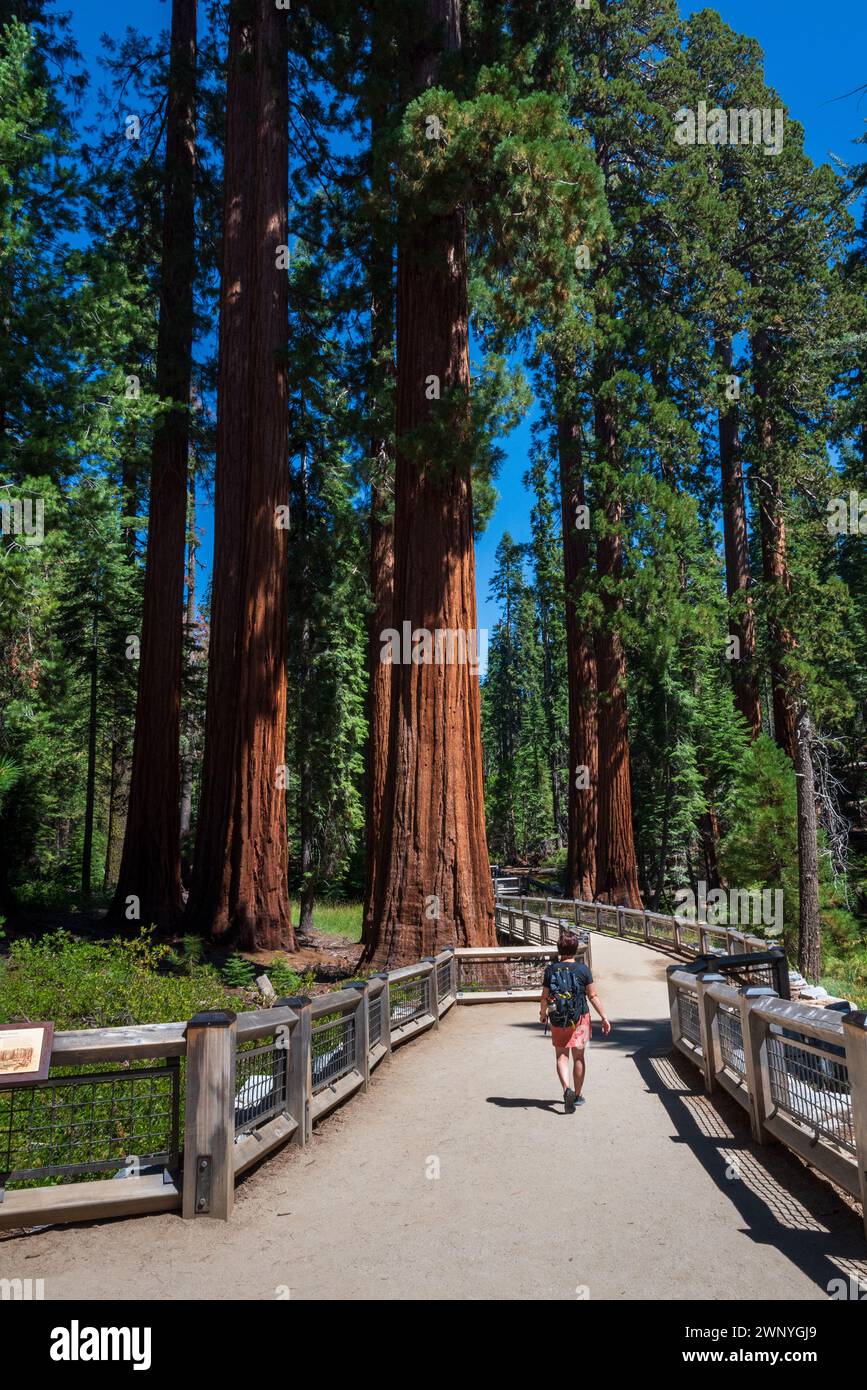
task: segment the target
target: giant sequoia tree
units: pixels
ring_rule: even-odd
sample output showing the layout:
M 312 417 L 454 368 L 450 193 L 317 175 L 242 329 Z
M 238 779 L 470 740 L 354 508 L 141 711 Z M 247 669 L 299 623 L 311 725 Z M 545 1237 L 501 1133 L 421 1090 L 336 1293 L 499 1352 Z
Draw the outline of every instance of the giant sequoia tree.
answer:
M 220 325 L 214 564 L 205 740 L 200 803 L 188 919 L 198 931 L 234 940 L 243 947 L 293 947 L 288 894 L 285 788 L 286 668 L 286 575 L 287 431 L 285 361 L 288 327 L 286 251 L 288 182 L 286 14 L 274 6 L 235 4 L 230 12 Z
M 189 417 L 195 265 L 196 0 L 173 0 L 166 139 L 160 306 L 155 390 L 165 409 L 154 436 L 150 486 L 150 502 L 134 749 L 122 859 L 114 900 L 114 916 L 120 921 L 131 918 L 166 927 L 176 922 L 182 910 L 180 866 L 180 722 L 183 603 L 188 482 Z
M 471 480 L 468 453 L 461 443 L 468 430 L 469 357 L 465 209 L 457 207 L 434 212 L 398 229 L 395 532 L 393 628 L 448 630 L 471 641 L 477 629 Z M 495 944 L 492 888 L 485 834 L 478 675 L 467 660 L 393 664 L 388 765 L 373 897 L 365 905 L 368 958 L 398 964 L 450 944 Z M 457 52 L 461 42 L 459 0 L 427 0 L 425 31 L 417 36 L 409 61 L 409 97 L 438 81 L 444 54 Z M 450 427 L 437 429 L 437 415 L 449 411 Z M 432 440 L 438 440 L 439 458 L 432 452 Z

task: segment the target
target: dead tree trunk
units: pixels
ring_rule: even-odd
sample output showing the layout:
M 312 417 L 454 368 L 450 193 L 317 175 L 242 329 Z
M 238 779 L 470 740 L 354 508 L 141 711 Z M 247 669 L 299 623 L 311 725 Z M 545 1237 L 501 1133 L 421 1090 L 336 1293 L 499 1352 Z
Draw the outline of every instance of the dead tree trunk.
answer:
M 817 981 L 821 970 L 821 935 L 820 928 L 816 800 L 814 773 L 812 759 L 812 725 L 806 703 L 800 702 L 796 722 L 796 758 L 799 884 L 799 917 L 798 968 L 808 980 Z
M 137 704 L 128 808 L 120 872 L 110 914 L 118 922 L 127 920 L 127 899 L 137 898 L 140 921 L 170 928 L 182 913 L 179 813 L 179 730 L 183 633 L 182 614 L 184 573 L 195 240 L 196 94 L 196 0 L 173 0 L 168 105 L 166 123 L 166 186 L 164 203 L 160 306 L 155 387 L 161 400 L 173 403 L 155 431 L 152 455 L 148 533 Z
M 569 369 L 560 362 L 555 363 L 558 391 L 557 435 L 559 464 L 564 565 L 569 716 L 569 781 L 566 895 L 592 901 L 595 895 L 598 803 L 597 676 L 593 637 L 579 611 L 580 600 L 587 586 L 590 570 L 589 515 L 586 509 L 580 427 L 573 410 L 569 409 L 564 398 L 571 384 Z
M 427 630 L 435 647 L 436 629 L 456 634 L 457 655 L 477 640 L 471 477 L 464 442 L 469 384 L 468 311 L 464 212 L 458 208 L 398 233 L 397 362 L 394 596 L 394 629 Z M 467 659 L 435 660 L 393 664 L 388 763 L 373 901 L 366 902 L 368 961 L 398 965 L 451 944 L 495 945 L 493 894 L 485 832 L 478 672 Z M 459 0 L 427 0 L 427 30 L 411 53 L 412 95 L 436 81 L 440 51 L 460 47 Z M 448 412 L 448 429 L 435 428 L 442 413 Z
M 718 426 L 727 593 L 729 604 L 729 634 L 737 643 L 737 651 L 731 660 L 732 683 L 736 705 L 748 724 L 753 738 L 757 737 L 762 728 L 756 657 L 756 639 L 755 618 L 751 595 L 743 465 L 740 447 L 737 405 L 733 403 L 719 413 Z M 720 343 L 718 351 L 724 370 L 730 374 L 733 360 L 731 340 L 727 339 Z
M 287 622 L 285 508 L 288 486 L 285 354 L 288 334 L 288 285 L 284 259 L 287 240 L 288 165 L 286 40 L 285 13 L 263 4 L 248 15 L 233 7 L 230 16 L 219 365 L 214 568 L 209 674 L 201 800 L 188 914 L 193 929 L 231 941 L 242 948 L 294 949 L 287 882 L 288 854 L 285 796 L 286 654 Z
M 774 455 L 775 448 L 774 427 L 769 404 L 768 364 L 769 346 L 766 332 L 761 328 L 753 338 L 752 347 L 756 378 L 758 442 L 759 458 L 756 475 L 763 571 L 769 609 L 768 626 L 774 733 L 777 744 L 794 762 L 796 757 L 795 709 L 785 658 L 795 647 L 793 635 L 780 611 L 791 592 L 791 582 L 788 566 L 783 496 Z

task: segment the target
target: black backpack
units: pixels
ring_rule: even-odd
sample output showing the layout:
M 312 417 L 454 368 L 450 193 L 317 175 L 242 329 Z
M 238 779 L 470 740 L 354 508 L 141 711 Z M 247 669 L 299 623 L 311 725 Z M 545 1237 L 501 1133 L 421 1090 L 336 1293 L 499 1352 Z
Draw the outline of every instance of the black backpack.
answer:
M 576 966 L 570 964 L 552 966 L 548 987 L 549 992 L 548 1009 L 548 1018 L 552 1027 L 566 1027 L 576 1023 L 587 1011 L 585 985 L 578 974 Z

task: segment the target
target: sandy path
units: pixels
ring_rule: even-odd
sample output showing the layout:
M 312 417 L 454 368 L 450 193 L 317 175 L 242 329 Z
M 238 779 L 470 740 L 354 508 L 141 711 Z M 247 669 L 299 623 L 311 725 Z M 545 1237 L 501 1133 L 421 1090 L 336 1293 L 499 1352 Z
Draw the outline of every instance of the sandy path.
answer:
M 663 956 L 633 944 L 593 937 L 595 976 L 615 1028 L 610 1041 L 595 1035 L 588 1061 L 587 1105 L 565 1117 L 553 1071 L 553 1050 L 538 1025 L 535 1004 L 453 1007 L 440 1029 L 406 1045 L 375 1072 L 369 1092 L 324 1121 L 306 1150 L 278 1154 L 241 1184 L 231 1224 L 157 1216 L 50 1231 L 0 1242 L 0 1277 L 44 1278 L 46 1298 L 444 1299 L 571 1299 L 585 1286 L 591 1298 L 825 1298 L 827 1282 L 841 1274 L 867 1274 L 860 1220 L 829 1186 L 778 1147 L 754 1147 L 744 1113 L 727 1096 L 711 1105 L 698 1090 L 698 1072 L 670 1056 Z

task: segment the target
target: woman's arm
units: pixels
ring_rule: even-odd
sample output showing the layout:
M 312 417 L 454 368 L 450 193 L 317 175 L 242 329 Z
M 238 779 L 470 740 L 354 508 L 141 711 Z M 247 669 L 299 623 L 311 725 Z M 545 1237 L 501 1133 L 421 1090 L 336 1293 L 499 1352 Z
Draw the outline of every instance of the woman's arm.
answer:
M 547 1023 L 547 1007 L 549 996 L 549 992 L 547 986 L 543 986 L 540 1001 L 540 1023 Z
M 611 1025 L 605 1013 L 603 1004 L 598 995 L 595 985 L 591 983 L 587 988 L 587 997 L 590 1003 L 599 1015 L 601 1020 L 603 1035 L 607 1035 L 611 1030 Z

